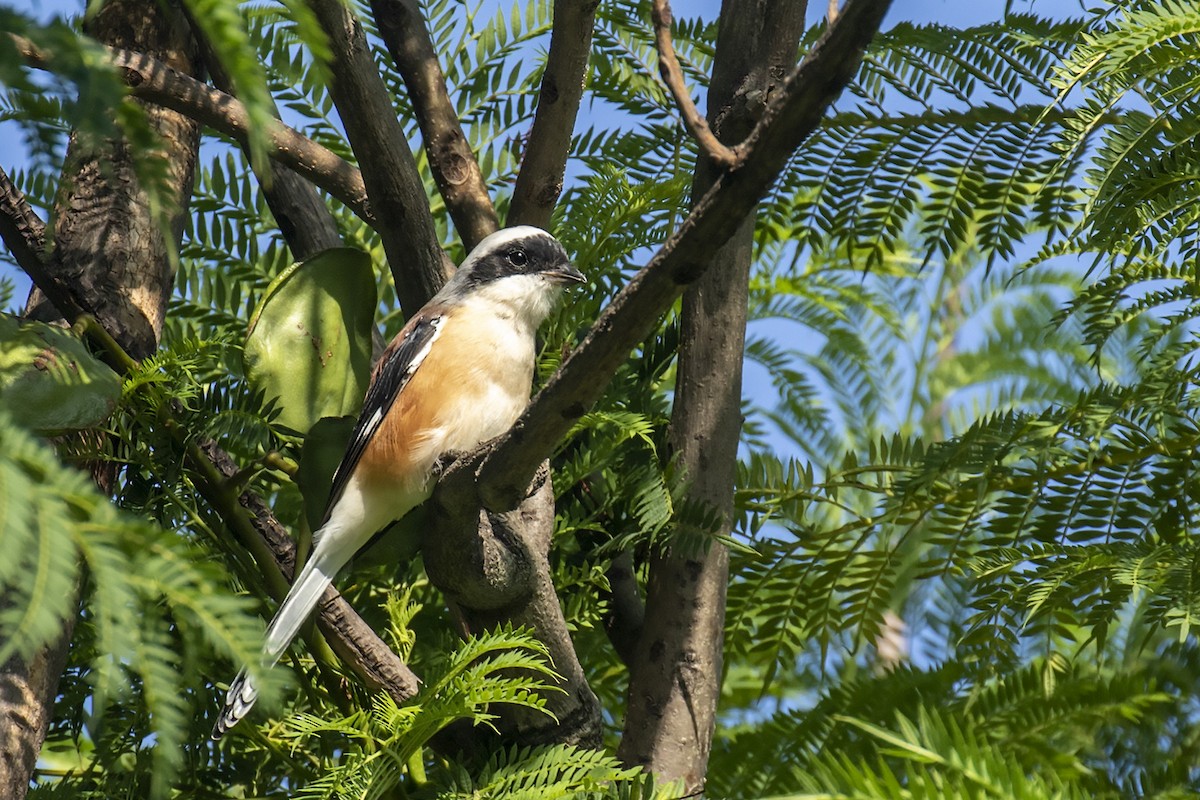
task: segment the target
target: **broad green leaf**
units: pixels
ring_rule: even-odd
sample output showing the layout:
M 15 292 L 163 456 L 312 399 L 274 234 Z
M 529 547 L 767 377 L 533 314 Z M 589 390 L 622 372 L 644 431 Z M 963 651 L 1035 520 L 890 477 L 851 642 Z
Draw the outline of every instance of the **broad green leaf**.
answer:
M 108 418 L 121 395 L 121 379 L 108 367 L 93 356 L 78 338 L 67 330 L 40 322 L 22 321 L 8 315 L 0 315 L 0 406 L 22 427 L 46 434 L 93 427 Z
M 304 434 L 321 418 L 355 414 L 361 404 L 370 375 L 371 332 L 377 297 L 370 257 L 357 249 L 335 248 L 287 268 L 269 286 L 251 320 L 244 351 L 246 373 L 255 388 L 263 390 L 268 399 L 277 399 L 281 410 L 278 422 Z
M 316 530 L 320 525 L 328 500 L 334 474 L 344 453 L 355 423 L 355 417 L 324 417 L 311 426 L 304 441 L 295 481 L 301 490 L 306 517 L 312 530 Z

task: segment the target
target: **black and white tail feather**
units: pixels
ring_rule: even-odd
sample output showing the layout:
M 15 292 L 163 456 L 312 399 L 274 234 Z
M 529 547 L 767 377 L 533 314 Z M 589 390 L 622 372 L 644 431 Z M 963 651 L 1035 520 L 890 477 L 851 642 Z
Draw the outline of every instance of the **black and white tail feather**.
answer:
M 263 646 L 262 663 L 264 667 L 273 667 L 298 633 L 342 564 L 322 564 L 320 559 L 314 557 L 302 568 L 299 576 L 267 630 Z M 225 704 L 213 728 L 212 739 L 218 739 L 247 715 L 257 699 L 258 691 L 247 670 L 243 668 L 234 679 L 227 692 Z

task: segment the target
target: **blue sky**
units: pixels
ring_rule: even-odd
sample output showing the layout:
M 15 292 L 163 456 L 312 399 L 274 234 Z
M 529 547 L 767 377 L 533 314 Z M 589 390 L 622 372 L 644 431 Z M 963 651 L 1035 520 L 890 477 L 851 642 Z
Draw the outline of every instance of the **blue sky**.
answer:
M 950 26 L 968 26 L 1002 18 L 1006 5 L 1016 12 L 1027 11 L 1034 7 L 1033 0 L 894 0 L 884 28 L 905 20 L 920 24 L 938 23 Z M 6 7 L 42 20 L 80 12 L 84 6 L 83 0 L 0 0 L 0 8 Z M 0 165 L 10 172 L 20 169 L 28 159 L 28 153 L 15 123 L 0 121 Z M 676 15 L 682 17 L 694 16 L 715 17 L 720 7 L 720 0 L 677 0 L 672 6 Z M 1038 0 L 1036 8 L 1040 15 L 1063 17 L 1081 15 L 1084 0 Z M 16 280 L 18 303 L 27 290 L 28 281 L 10 267 L 5 267 L 0 275 Z M 810 0 L 808 14 L 812 23 L 825 14 L 826 3 L 821 0 Z M 585 109 L 581 127 L 587 123 Z

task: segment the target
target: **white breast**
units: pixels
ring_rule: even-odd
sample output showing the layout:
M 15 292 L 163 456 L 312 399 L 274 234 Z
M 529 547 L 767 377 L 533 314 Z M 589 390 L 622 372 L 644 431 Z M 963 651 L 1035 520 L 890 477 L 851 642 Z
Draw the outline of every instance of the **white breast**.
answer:
M 457 356 L 452 370 L 441 374 L 453 374 L 458 383 L 442 392 L 443 403 L 437 414 L 436 428 L 429 431 L 429 454 L 433 459 L 446 452 L 461 452 L 471 450 L 480 443 L 504 433 L 520 415 L 528 403 L 535 363 L 534 330 L 522 320 L 498 314 L 492 304 L 484 308 L 465 308 L 448 320 L 440 338 L 439 347 L 449 346 Z

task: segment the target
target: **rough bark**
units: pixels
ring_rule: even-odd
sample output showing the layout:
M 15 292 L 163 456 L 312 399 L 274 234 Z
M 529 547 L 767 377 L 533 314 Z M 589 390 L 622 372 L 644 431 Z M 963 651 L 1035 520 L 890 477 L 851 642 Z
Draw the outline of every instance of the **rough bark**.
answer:
M 48 728 L 59 681 L 65 667 L 70 642 L 76 619 L 67 620 L 59 640 L 42 648 L 27 662 L 14 657 L 0 667 L 0 797 L 18 800 L 26 795 Z
M 141 358 L 155 351 L 175 275 L 167 252 L 170 245 L 136 178 L 128 145 L 123 140 L 87 141 L 74 133 L 69 142 L 62 189 L 56 203 L 53 257 L 40 259 L 52 284 L 69 287 L 79 306 L 92 312 L 126 351 Z M 0 731 L 5 731 L 0 758 L 0 793 L 5 797 L 24 798 L 46 733 L 74 626 L 72 619 L 57 642 L 46 647 L 27 663 L 15 658 L 0 668 Z M 180 15 L 159 5 L 131 0 L 110 0 L 89 22 L 86 31 L 107 44 L 146 51 L 183 73 L 195 73 L 198 68 L 194 44 Z M 177 245 L 182 229 L 199 142 L 199 127 L 194 121 L 167 109 L 147 107 L 148 122 L 162 137 L 170 234 Z M 37 291 L 30 294 L 29 310 L 43 319 L 59 319 L 58 310 Z M 33 231 L 15 226 L 2 232 L 15 237 Z M 30 245 L 27 255 L 46 255 Z
M 687 794 L 703 791 L 714 727 L 723 666 L 723 635 L 729 560 L 727 548 L 717 543 L 699 549 L 694 540 L 679 539 L 650 558 L 646 622 L 632 662 L 625 726 L 619 754 L 628 763 L 643 766 L 665 780 L 682 780 Z M 712 255 L 712 265 L 684 294 L 675 393 L 669 435 L 671 451 L 688 484 L 687 499 L 717 512 L 721 521 L 717 534 L 727 536 L 731 530 L 737 450 L 741 429 L 741 382 L 755 213 L 752 207 L 730 240 Z M 789 74 L 804 25 L 805 3 L 794 0 L 723 0 L 708 105 L 708 126 L 722 144 L 738 144 L 751 130 L 765 107 L 765 96 Z M 700 159 L 693 184 L 693 198 L 702 198 L 718 177 L 713 159 Z
M 56 280 L 78 287 L 75 293 L 92 301 L 92 314 L 134 358 L 143 358 L 155 351 L 164 320 L 167 299 L 173 287 L 174 273 L 167 240 L 151 212 L 149 198 L 137 179 L 128 143 L 121 138 L 95 142 L 71 134 L 54 224 L 55 259 L 48 264 Z M 198 55 L 181 14 L 161 11 L 154 5 L 121 0 L 107 3 L 89 22 L 88 33 L 110 46 L 144 51 L 183 75 L 199 72 Z M 199 125 L 188 117 L 158 106 L 143 105 L 151 127 L 160 135 L 163 146 L 161 158 L 166 167 L 165 185 L 168 191 L 170 236 L 178 243 L 183 227 L 199 138 Z M 38 303 L 27 311 L 36 318 L 55 319 L 59 315 L 50 303 Z
M 544 228 L 549 226 L 552 211 L 561 193 L 571 138 L 582 95 L 598 0 L 556 0 L 554 7 L 554 23 L 545 71 L 542 80 L 537 107 L 514 188 L 512 201 L 507 218 L 507 225 L 529 224 Z
M 416 163 L 374 60 L 363 28 L 350 7 L 341 0 L 309 0 L 312 8 L 329 39 L 332 56 L 330 93 L 346 131 L 347 137 L 360 165 L 372 209 L 379 221 L 377 226 L 394 280 L 396 293 L 405 316 L 414 314 L 445 282 L 449 266 L 437 237 L 429 204 Z
M 371 6 L 381 35 L 407 88 L 422 135 L 432 174 L 464 246 L 469 251 L 481 240 L 498 228 L 498 219 L 476 158 L 470 147 L 446 87 L 445 78 L 426 25 L 424 16 L 416 0 L 371 0 Z
M 544 465 L 526 502 L 516 510 L 498 514 L 477 511 L 479 504 L 471 483 L 451 481 L 435 495 L 433 524 L 421 547 L 430 580 L 444 592 L 466 633 L 478 634 L 505 624 L 530 629 L 546 645 L 562 691 L 549 693 L 544 698 L 554 719 L 536 711 L 514 707 L 498 707 L 497 729 L 506 740 L 528 746 L 549 743 L 567 743 L 596 748 L 600 744 L 601 720 L 599 703 L 586 681 L 552 582 L 548 556 L 554 529 L 554 500 L 548 465 Z

